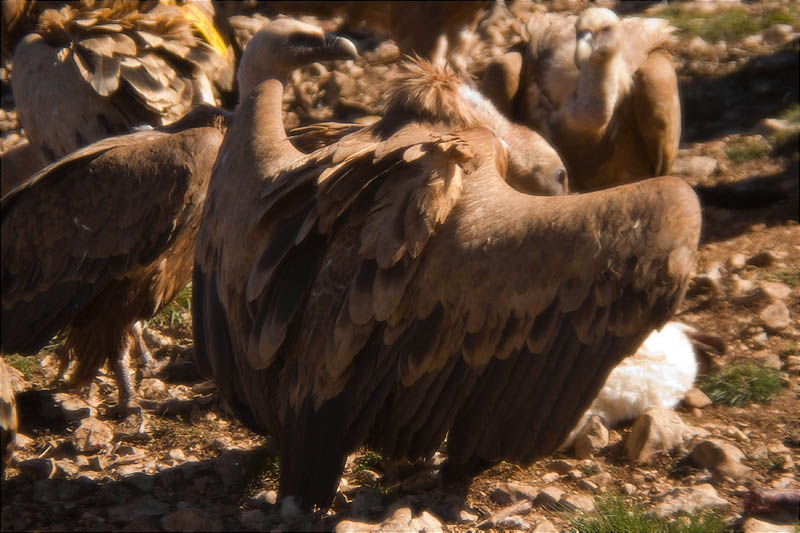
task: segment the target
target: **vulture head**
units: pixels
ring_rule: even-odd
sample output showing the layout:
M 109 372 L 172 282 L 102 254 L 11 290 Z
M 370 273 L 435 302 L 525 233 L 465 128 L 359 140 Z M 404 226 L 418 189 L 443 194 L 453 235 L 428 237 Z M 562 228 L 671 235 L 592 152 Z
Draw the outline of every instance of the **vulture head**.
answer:
M 240 101 L 257 85 L 265 79 L 276 78 L 284 82 L 290 73 L 301 66 L 317 61 L 355 59 L 357 55 L 357 50 L 354 44 L 347 39 L 325 32 L 319 27 L 290 18 L 280 18 L 270 23 L 257 33 L 248 44 L 243 54 L 237 74 L 240 88 Z
M 615 55 L 619 48 L 619 18 L 614 12 L 606 8 L 592 7 L 583 11 L 576 21 L 576 34 L 575 63 L 579 70 L 583 63 L 591 58 L 600 61 L 607 61 Z

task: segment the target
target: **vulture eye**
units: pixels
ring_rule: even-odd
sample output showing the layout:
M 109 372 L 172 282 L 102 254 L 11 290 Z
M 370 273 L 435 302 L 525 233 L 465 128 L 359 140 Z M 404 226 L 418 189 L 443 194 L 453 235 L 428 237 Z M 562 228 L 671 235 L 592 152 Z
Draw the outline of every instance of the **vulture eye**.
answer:
M 320 39 L 310 35 L 304 34 L 293 34 L 288 38 L 287 43 L 289 47 L 296 48 L 305 48 L 310 49 L 315 48 L 319 48 L 321 45 Z

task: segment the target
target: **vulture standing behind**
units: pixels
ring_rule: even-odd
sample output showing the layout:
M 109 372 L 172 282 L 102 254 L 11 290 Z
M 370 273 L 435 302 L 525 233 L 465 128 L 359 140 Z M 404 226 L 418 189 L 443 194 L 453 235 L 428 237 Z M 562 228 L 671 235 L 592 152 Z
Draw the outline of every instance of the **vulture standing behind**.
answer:
M 660 48 L 670 36 L 672 29 L 664 19 L 630 17 L 621 20 L 610 9 L 593 7 L 585 10 L 578 16 L 559 14 L 540 14 L 528 24 L 529 41 L 523 52 L 511 51 L 488 68 L 481 83 L 481 90 L 508 116 L 541 132 L 558 150 L 567 165 L 571 188 L 576 191 L 589 191 L 668 173 L 678 149 L 681 121 L 677 79 L 670 55 Z
M 219 152 L 197 241 L 193 309 L 196 359 L 201 370 L 212 372 L 222 395 L 240 419 L 255 431 L 273 434 L 280 446 L 280 497 L 305 509 L 329 507 L 348 454 L 366 443 L 389 457 L 424 457 L 437 450 L 447 434 L 448 475 L 462 477 L 501 459 L 526 463 L 555 451 L 586 410 L 612 368 L 673 314 L 683 297 L 696 252 L 701 214 L 695 193 L 681 179 L 666 177 L 585 195 L 544 197 L 521 193 L 506 183 L 516 153 L 471 92 L 451 74 L 418 62 L 391 83 L 393 94 L 381 120 L 311 154 L 298 153 L 286 136 L 281 118 L 283 88 L 291 65 L 264 64 L 261 78 L 246 80 L 253 89 L 241 105 Z M 243 55 L 242 65 L 272 56 L 251 47 Z M 261 32 L 258 49 L 279 49 L 282 43 Z M 529 176 L 543 177 L 534 160 Z
M 200 106 L 170 126 L 104 139 L 79 150 L 49 166 L 4 196 L 0 205 L 0 228 L 2 255 L 2 323 L 0 349 L 2 353 L 36 354 L 59 330 L 67 331 L 61 358 L 74 354 L 78 364 L 72 380 L 76 385 L 88 382 L 108 359 L 119 387 L 120 408 L 127 410 L 133 391 L 125 361 L 139 320 L 148 319 L 178 294 L 191 277 L 195 240 L 211 171 L 226 128 L 225 112 L 209 106 Z
M 52 162 L 92 142 L 113 135 L 124 134 L 141 125 L 161 126 L 175 122 L 197 104 L 217 104 L 220 91 L 231 90 L 233 81 L 233 57 L 212 23 L 213 9 L 209 2 L 189 2 L 179 5 L 150 2 L 151 10 L 140 10 L 141 4 L 128 0 L 107 0 L 98 8 L 91 8 L 95 3 L 85 0 L 81 7 L 64 6 L 60 10 L 50 9 L 42 11 L 36 33 L 27 35 L 14 51 L 11 84 L 21 123 L 31 144 L 41 151 L 47 161 Z

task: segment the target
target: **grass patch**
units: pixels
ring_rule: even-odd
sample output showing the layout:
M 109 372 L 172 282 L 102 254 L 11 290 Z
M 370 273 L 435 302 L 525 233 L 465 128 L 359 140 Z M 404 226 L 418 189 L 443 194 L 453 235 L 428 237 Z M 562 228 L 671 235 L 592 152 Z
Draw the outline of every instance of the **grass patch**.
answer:
M 800 125 L 800 103 L 795 103 L 781 112 L 778 116 L 778 118 L 785 120 L 791 123 Z
M 690 515 L 683 513 L 671 518 L 662 518 L 652 513 L 646 511 L 643 505 L 626 501 L 618 495 L 614 494 L 596 498 L 596 508 L 594 512 L 583 514 L 564 514 L 573 529 L 585 533 L 603 533 L 611 531 L 622 533 L 636 533 L 645 531 L 659 533 L 677 533 L 690 532 L 699 533 L 722 532 L 728 529 L 725 523 L 718 514 L 710 512 L 698 512 Z
M 358 473 L 367 470 L 377 470 L 383 458 L 380 453 L 369 450 L 355 459 L 352 471 Z
M 776 397 L 786 384 L 778 371 L 752 362 L 730 364 L 719 372 L 700 379 L 701 388 L 715 404 L 736 406 L 754 403 L 767 403 Z
M 791 287 L 795 287 L 800 286 L 800 270 L 788 269 L 769 274 L 763 277 L 769 281 L 774 281 L 779 282 Z
M 760 158 L 768 155 L 771 151 L 771 147 L 769 143 L 758 137 L 748 137 L 735 140 L 727 144 L 725 151 L 727 158 L 734 163 L 740 163 L 751 160 Z
M 5 363 L 19 371 L 23 374 L 26 380 L 31 381 L 35 375 L 41 372 L 41 367 L 40 365 L 42 357 L 38 355 L 24 356 L 17 354 L 11 354 L 3 356 L 3 358 Z
M 791 10 L 786 6 L 780 8 L 759 12 L 738 7 L 705 13 L 697 10 L 680 6 L 668 6 L 652 15 L 666 19 L 682 33 L 699 36 L 709 42 L 738 40 L 778 23 L 791 24 L 796 30 L 800 25 L 800 17 L 793 5 Z
M 177 323 L 182 323 L 191 319 L 192 287 L 191 281 L 181 291 L 178 296 L 165 306 L 152 318 L 148 321 L 148 325 L 159 327 L 171 326 Z
M 165 449 L 178 448 L 186 449 L 188 444 L 203 443 L 207 437 L 207 433 L 206 429 L 196 424 L 184 421 L 182 416 L 178 415 L 175 419 L 161 417 L 155 418 L 150 422 L 150 432 L 154 439 L 158 440 L 161 447 Z

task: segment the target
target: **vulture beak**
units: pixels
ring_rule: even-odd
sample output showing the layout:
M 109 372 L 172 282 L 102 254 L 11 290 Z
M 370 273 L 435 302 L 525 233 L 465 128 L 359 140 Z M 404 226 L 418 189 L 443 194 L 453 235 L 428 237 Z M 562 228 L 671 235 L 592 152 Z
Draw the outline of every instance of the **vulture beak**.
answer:
M 325 40 L 326 48 L 330 54 L 329 59 L 340 59 L 344 60 L 349 59 L 356 59 L 358 56 L 357 48 L 353 42 L 343 37 L 329 33 L 325 33 Z
M 594 41 L 594 37 L 591 31 L 587 30 L 583 30 L 577 34 L 577 40 L 575 52 L 575 63 L 578 68 L 580 68 L 583 62 L 587 60 L 593 51 Z

